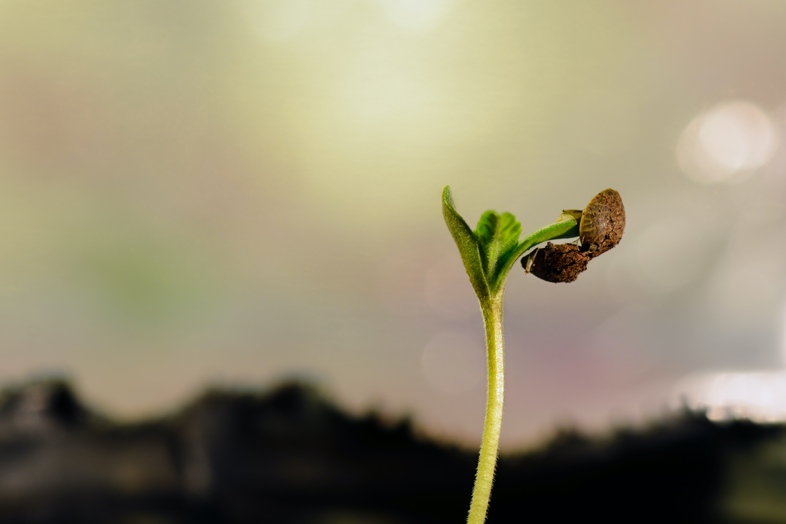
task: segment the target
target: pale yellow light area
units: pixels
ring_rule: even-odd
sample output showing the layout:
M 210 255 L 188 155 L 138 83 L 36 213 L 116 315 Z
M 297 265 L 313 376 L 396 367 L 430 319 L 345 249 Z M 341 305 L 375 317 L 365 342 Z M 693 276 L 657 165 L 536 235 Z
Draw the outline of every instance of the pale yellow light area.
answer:
M 299 163 L 306 181 L 304 189 L 318 201 L 334 206 L 334 211 L 350 220 L 359 212 L 368 214 L 372 220 L 382 222 L 394 219 L 410 202 L 417 185 L 445 181 L 446 169 L 453 164 L 448 148 L 455 142 L 472 141 L 477 128 L 461 118 L 476 111 L 470 93 L 455 89 L 450 82 L 451 70 L 442 63 L 450 58 L 435 60 L 420 56 L 408 47 L 399 47 L 396 36 L 369 35 L 364 37 L 365 43 L 347 57 L 338 59 L 335 76 L 327 79 L 320 94 L 323 98 L 308 111 L 293 115 L 299 122 L 297 132 L 300 148 Z M 493 125 L 494 111 L 473 117 L 484 127 Z
M 345 111 L 362 119 L 370 127 L 393 124 L 402 127 L 407 125 L 406 120 L 416 119 L 413 124 L 428 122 L 430 118 L 441 116 L 435 107 L 438 100 L 434 91 L 434 83 L 416 71 L 400 57 L 382 50 L 363 54 L 339 82 L 337 96 L 341 103 L 338 108 L 341 112 Z
M 448 13 L 452 5 L 452 0 L 375 0 L 376 4 L 380 7 L 388 20 L 395 24 L 404 28 L 416 31 L 427 31 L 437 26 Z
M 312 20 L 315 8 L 315 0 L 248 0 L 246 4 L 248 15 L 252 19 L 252 24 L 262 37 L 270 41 L 281 42 L 287 41 L 297 37 L 304 31 Z
M 479 181 L 481 176 L 510 176 L 498 167 L 486 172 L 486 166 L 500 162 L 516 167 L 516 177 L 536 176 L 538 169 L 524 168 L 540 161 L 543 126 L 566 90 L 582 89 L 581 84 L 567 81 L 561 76 L 569 73 L 556 65 L 570 54 L 564 45 L 551 45 L 553 34 L 530 18 L 521 18 L 527 23 L 508 26 L 510 11 L 487 9 L 466 3 L 437 0 L 410 2 L 369 1 L 351 3 L 328 0 L 315 7 L 301 33 L 281 43 L 263 39 L 237 57 L 237 74 L 243 81 L 230 80 L 226 101 L 238 108 L 232 125 L 249 126 L 255 141 L 249 145 L 286 167 L 278 175 L 296 188 L 304 203 L 320 207 L 332 219 L 345 226 L 369 228 L 425 219 L 431 208 L 424 195 L 439 191 L 448 181 L 457 186 L 463 180 Z M 524 138 L 526 149 L 512 145 Z

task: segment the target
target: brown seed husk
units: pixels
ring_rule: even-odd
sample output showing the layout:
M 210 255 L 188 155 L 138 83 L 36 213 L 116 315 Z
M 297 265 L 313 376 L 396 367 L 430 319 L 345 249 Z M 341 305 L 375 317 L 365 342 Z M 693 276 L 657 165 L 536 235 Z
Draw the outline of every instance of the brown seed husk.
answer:
M 617 191 L 609 188 L 597 194 L 589 203 L 582 214 L 580 230 L 581 251 L 586 253 L 590 258 L 594 258 L 616 246 L 622 238 L 625 226 L 625 212 L 621 197 Z
M 531 273 L 541 279 L 552 283 L 569 282 L 575 281 L 580 273 L 586 270 L 588 262 L 592 257 L 585 253 L 576 244 L 553 244 L 549 242 L 545 247 L 537 249 L 522 259 L 522 264 L 527 272 Z

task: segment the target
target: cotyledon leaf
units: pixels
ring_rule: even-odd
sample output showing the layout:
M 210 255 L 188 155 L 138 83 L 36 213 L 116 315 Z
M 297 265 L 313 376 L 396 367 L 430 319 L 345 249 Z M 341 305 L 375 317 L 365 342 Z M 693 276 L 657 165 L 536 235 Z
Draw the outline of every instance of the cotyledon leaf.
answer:
M 479 245 L 475 235 L 466 222 L 456 210 L 452 197 L 450 187 L 446 186 L 443 191 L 442 204 L 443 217 L 456 244 L 473 288 L 479 298 L 488 297 L 490 292 L 483 265 Z
M 522 227 L 513 214 L 488 211 L 482 215 L 474 232 L 456 210 L 450 187 L 446 186 L 443 192 L 442 206 L 444 219 L 458 248 L 471 283 L 479 299 L 483 299 L 499 292 L 504 284 L 505 278 L 517 259 L 534 245 L 551 240 L 578 236 L 578 218 L 569 213 L 563 213 L 557 222 L 541 229 L 519 242 Z

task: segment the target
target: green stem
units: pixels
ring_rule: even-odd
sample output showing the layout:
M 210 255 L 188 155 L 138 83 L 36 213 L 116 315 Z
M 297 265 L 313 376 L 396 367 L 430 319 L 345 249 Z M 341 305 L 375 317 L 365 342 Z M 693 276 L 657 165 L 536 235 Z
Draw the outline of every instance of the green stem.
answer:
M 558 221 L 537 231 L 520 241 L 521 226 L 510 213 L 498 214 L 492 210 L 483 214 L 474 232 L 455 209 L 450 189 L 447 185 L 443 190 L 442 205 L 443 217 L 456 244 L 470 281 L 478 297 L 484 320 L 487 347 L 488 377 L 488 394 L 485 421 L 479 460 L 467 524 L 481 524 L 485 522 L 494 476 L 498 452 L 503 406 L 504 380 L 504 354 L 502 297 L 506 278 L 513 265 L 529 249 L 539 243 L 559 238 L 579 237 L 579 218 L 582 212 L 574 211 L 563 212 Z
M 503 409 L 504 385 L 504 355 L 502 289 L 488 300 L 482 300 L 481 304 L 484 320 L 487 350 L 488 388 L 485 421 L 477 471 L 467 524 L 484 524 L 491 492 L 497 459 Z

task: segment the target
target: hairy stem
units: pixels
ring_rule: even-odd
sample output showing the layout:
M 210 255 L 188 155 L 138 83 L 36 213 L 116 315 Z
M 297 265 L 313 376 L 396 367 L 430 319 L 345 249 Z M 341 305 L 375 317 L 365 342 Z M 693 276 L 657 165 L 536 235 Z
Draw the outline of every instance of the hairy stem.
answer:
M 477 472 L 467 524 L 484 524 L 491 492 L 497 459 L 503 409 L 504 385 L 504 356 L 502 290 L 489 300 L 482 300 L 481 304 L 484 320 L 487 350 L 488 392 L 485 420 Z

